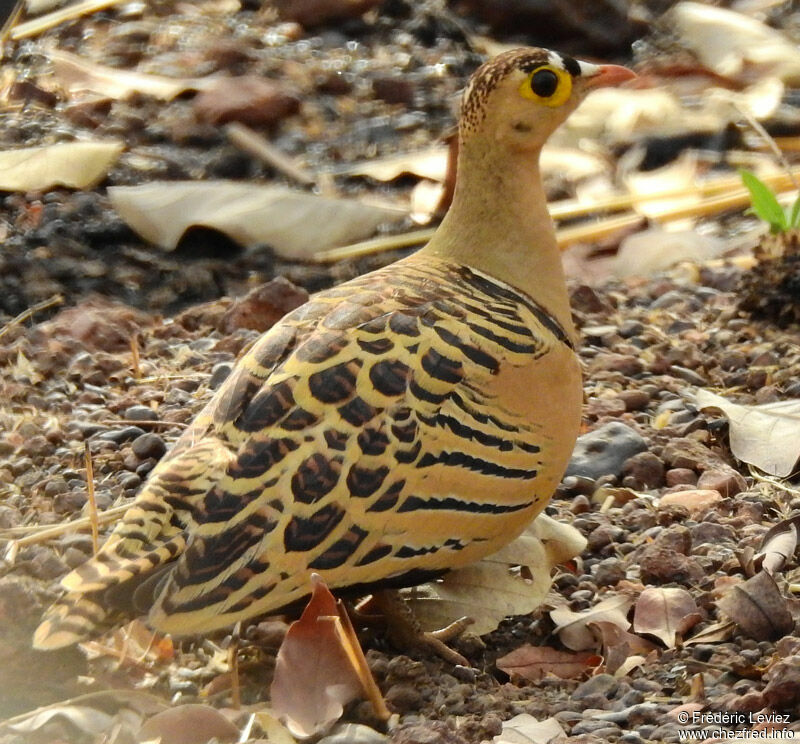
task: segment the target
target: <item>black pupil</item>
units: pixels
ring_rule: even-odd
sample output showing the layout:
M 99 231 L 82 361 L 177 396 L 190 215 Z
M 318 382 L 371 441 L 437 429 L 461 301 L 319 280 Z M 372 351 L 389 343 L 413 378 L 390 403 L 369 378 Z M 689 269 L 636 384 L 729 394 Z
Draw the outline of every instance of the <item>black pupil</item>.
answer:
M 552 70 L 546 69 L 542 69 L 535 72 L 531 81 L 531 89 L 538 97 L 547 98 L 554 94 L 558 86 L 558 77 Z

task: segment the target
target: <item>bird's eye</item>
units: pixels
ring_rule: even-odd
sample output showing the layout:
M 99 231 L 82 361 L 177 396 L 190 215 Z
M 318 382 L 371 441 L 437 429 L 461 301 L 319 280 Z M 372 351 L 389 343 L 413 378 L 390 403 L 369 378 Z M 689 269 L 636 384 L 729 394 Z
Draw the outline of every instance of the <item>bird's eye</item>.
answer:
M 531 78 L 531 88 L 534 93 L 540 97 L 545 98 L 551 97 L 557 90 L 559 81 L 557 75 L 551 69 L 540 69 L 534 72 Z
M 537 68 L 530 73 L 520 88 L 520 93 L 525 97 L 539 102 L 545 105 L 553 107 L 560 106 L 566 102 L 572 91 L 572 76 L 565 70 L 549 65 L 545 65 Z

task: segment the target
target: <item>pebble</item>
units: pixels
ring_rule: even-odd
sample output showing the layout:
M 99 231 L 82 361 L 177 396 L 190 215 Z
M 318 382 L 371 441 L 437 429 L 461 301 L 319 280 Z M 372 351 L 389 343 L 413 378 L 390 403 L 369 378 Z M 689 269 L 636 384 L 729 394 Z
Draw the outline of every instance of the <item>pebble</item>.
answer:
M 719 491 L 711 489 L 693 489 L 678 491 L 664 495 L 659 500 L 659 508 L 671 506 L 681 506 L 687 509 L 692 513 L 697 512 L 704 511 L 720 503 L 723 499 Z
M 702 578 L 706 573 L 697 561 L 667 548 L 656 545 L 646 545 L 639 554 L 640 576 L 642 583 L 664 584 L 674 582 L 688 584 Z
M 421 691 L 414 685 L 410 683 L 399 683 L 391 686 L 385 694 L 385 700 L 392 710 L 402 713 L 408 711 L 412 711 L 420 706 L 422 699 Z
M 731 497 L 747 489 L 747 482 L 741 474 L 731 468 L 726 468 L 722 469 L 715 469 L 705 470 L 699 477 L 697 483 L 698 489 L 706 489 L 716 491 L 727 497 Z
M 123 414 L 123 418 L 127 420 L 138 421 L 154 421 L 158 420 L 158 413 L 150 407 L 142 405 L 133 405 L 126 409 Z
M 150 458 L 159 459 L 165 454 L 167 447 L 164 441 L 160 435 L 151 432 L 142 434 L 132 441 L 131 447 L 134 454 L 141 460 L 146 460 Z
M 623 463 L 622 472 L 623 476 L 632 479 L 631 483 L 622 482 L 623 484 L 636 489 L 653 489 L 664 485 L 665 466 L 659 457 L 648 451 L 643 451 L 629 458 Z
M 597 479 L 605 475 L 620 475 L 624 462 L 635 454 L 647 449 L 647 443 L 641 435 L 630 427 L 618 422 L 611 422 L 578 438 L 574 451 L 566 472 L 568 476 L 580 476 Z
M 650 401 L 650 397 L 648 393 L 640 389 L 628 389 L 620 392 L 617 397 L 622 401 L 625 406 L 626 411 L 636 411 L 645 409 Z
M 208 382 L 209 389 L 215 390 L 227 379 L 232 369 L 232 364 L 226 362 L 222 362 L 215 365 L 212 370 L 211 376 Z
M 590 695 L 601 694 L 608 698 L 612 698 L 619 688 L 619 680 L 612 675 L 608 674 L 599 674 L 590 678 L 576 687 L 571 696 L 573 700 L 582 700 Z
M 665 472 L 665 482 L 668 487 L 679 485 L 696 485 L 698 476 L 694 471 L 688 468 L 671 468 Z
M 114 429 L 109 430 L 97 435 L 96 439 L 121 444 L 125 442 L 131 441 L 145 434 L 144 430 L 136 426 L 127 426 L 122 428 Z
M 613 586 L 626 578 L 626 570 L 624 562 L 618 558 L 612 557 L 601 560 L 595 567 L 595 583 L 599 586 Z

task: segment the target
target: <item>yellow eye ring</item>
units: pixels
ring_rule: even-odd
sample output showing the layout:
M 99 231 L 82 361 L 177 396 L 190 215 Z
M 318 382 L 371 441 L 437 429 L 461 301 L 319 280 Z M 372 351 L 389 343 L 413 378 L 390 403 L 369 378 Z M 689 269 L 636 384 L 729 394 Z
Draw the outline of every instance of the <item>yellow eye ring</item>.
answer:
M 551 65 L 542 65 L 531 72 L 519 88 L 520 94 L 524 97 L 551 107 L 557 107 L 563 105 L 571 95 L 572 89 L 572 77 L 569 72 Z

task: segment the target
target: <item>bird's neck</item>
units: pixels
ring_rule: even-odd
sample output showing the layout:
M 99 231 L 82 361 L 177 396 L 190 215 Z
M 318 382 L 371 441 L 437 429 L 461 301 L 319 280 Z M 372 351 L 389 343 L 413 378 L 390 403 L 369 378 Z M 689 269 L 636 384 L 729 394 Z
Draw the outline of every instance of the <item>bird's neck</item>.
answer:
M 429 255 L 471 266 L 525 292 L 552 314 L 572 337 L 574 333 L 561 259 L 547 205 L 539 168 L 539 152 L 514 152 L 484 140 L 477 142 L 468 139 L 460 146 L 457 180 L 452 204 L 434 237 L 417 255 Z

